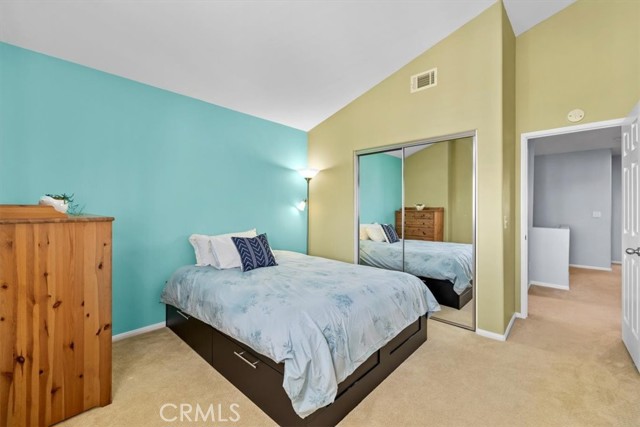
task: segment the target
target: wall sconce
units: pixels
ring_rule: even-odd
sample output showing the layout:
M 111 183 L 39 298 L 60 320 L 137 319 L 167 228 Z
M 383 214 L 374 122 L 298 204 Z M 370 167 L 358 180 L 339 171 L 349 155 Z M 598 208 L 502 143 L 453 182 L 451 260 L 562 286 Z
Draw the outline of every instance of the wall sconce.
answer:
M 307 196 L 305 200 L 297 204 L 297 208 L 302 212 L 306 207 L 307 212 L 306 216 L 307 222 L 306 251 L 307 255 L 309 254 L 309 208 L 310 204 L 309 199 L 309 186 L 310 180 L 318 174 L 319 170 L 311 168 L 297 170 L 306 181 L 307 183 Z

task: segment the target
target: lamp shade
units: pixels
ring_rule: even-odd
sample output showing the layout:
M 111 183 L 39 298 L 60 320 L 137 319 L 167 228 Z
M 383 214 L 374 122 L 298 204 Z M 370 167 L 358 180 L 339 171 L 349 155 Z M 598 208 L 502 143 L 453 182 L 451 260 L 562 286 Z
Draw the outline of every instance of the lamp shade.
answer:
M 301 169 L 298 171 L 302 177 L 303 176 L 306 179 L 311 179 L 316 176 L 319 171 L 317 169 L 307 168 L 305 169 Z

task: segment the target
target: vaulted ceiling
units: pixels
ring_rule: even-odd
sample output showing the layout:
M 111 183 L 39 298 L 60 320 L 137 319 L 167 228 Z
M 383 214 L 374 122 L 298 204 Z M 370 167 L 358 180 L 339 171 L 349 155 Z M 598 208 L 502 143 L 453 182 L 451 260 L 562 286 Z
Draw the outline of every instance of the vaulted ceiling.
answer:
M 297 1 L 253 0 L 204 1 L 176 0 L 125 1 L 53 0 L 11 1 L 3 0 L 0 4 L 0 41 L 25 48 L 303 130 L 309 130 L 494 4 L 496 0 L 403 0 Z M 516 36 L 569 5 L 576 0 L 505 0 L 505 6 Z

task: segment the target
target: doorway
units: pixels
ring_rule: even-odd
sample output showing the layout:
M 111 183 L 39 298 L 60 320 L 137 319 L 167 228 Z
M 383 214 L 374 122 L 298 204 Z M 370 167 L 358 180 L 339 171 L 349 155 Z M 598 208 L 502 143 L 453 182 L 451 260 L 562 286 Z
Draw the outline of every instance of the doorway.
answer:
M 534 230 L 532 209 L 533 205 L 533 191 L 532 150 L 536 143 L 546 138 L 552 138 L 565 137 L 569 140 L 574 134 L 590 131 L 603 131 L 614 128 L 620 128 L 624 122 L 624 118 L 607 121 L 599 122 L 535 132 L 526 133 L 521 135 L 521 217 L 521 256 L 520 301 L 521 305 L 519 317 L 526 318 L 528 314 L 528 292 L 532 279 L 530 275 L 530 262 L 545 262 L 544 257 L 549 257 L 551 251 L 543 249 L 551 247 L 561 252 L 553 255 L 555 269 L 551 273 L 555 279 L 550 279 L 549 272 L 545 271 L 546 276 L 542 279 L 533 280 L 540 284 L 567 290 L 569 286 L 569 272 L 568 268 L 571 261 L 569 256 L 571 233 L 570 227 L 562 227 L 567 224 L 558 223 L 550 227 Z M 538 245 L 531 247 L 532 239 L 548 243 L 539 250 Z M 595 209 L 590 214 L 595 218 L 602 218 L 603 212 Z M 559 146 L 555 146 L 551 149 L 558 151 Z M 585 266 L 574 262 L 577 267 Z M 599 146 L 588 147 L 597 150 Z M 562 264 L 566 258 L 566 268 Z M 607 215 L 611 218 L 610 210 Z

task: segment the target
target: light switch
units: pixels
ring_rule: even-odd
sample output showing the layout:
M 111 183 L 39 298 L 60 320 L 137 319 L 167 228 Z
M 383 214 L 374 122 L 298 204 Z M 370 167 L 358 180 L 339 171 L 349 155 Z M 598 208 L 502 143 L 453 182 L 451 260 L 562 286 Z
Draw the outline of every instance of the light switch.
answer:
M 593 215 L 592 213 L 593 218 L 601 218 L 602 216 L 602 212 L 600 211 L 593 211 Z

